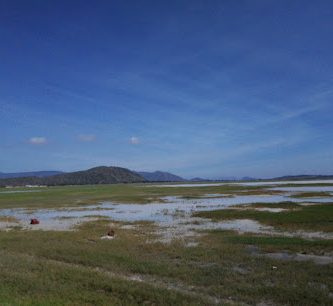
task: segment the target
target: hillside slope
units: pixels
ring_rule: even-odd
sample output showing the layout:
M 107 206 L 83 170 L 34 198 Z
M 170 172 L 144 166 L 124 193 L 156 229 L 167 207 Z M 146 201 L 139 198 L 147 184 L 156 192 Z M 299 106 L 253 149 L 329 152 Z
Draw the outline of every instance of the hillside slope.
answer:
M 10 173 L 6 173 L 0 172 L 0 179 L 5 178 L 11 178 L 28 177 L 34 177 L 32 176 L 39 177 L 46 177 L 55 175 L 64 173 L 60 171 L 36 171 L 34 172 L 24 172 Z
M 47 177 L 28 177 L 16 178 L 0 179 L 0 186 L 13 186 L 36 185 L 46 185 L 50 186 L 63 185 L 75 185 L 98 184 L 130 183 L 139 182 L 144 182 L 145 180 L 143 177 L 136 173 L 125 168 L 115 167 L 109 167 L 103 166 L 89 169 L 84 171 L 80 171 L 55 175 Z
M 333 179 L 333 175 L 290 175 L 292 176 L 287 176 L 277 177 L 272 180 L 324 180 Z
M 138 174 L 142 176 L 148 181 L 154 182 L 152 181 L 159 182 L 176 182 L 185 181 L 185 179 L 181 177 L 168 172 L 156 171 L 154 172 L 137 172 Z

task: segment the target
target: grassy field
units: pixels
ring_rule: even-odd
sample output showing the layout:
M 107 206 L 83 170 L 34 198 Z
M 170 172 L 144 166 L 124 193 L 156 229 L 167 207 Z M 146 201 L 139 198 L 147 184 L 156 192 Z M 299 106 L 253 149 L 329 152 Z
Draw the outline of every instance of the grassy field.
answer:
M 320 197 L 330 197 L 332 196 L 330 192 L 301 192 L 303 193 L 299 193 L 292 196 L 292 197 L 299 198 L 303 198 Z
M 112 240 L 101 240 L 100 236 L 105 234 L 111 221 L 99 217 L 99 220 L 82 224 L 74 231 L 31 231 L 15 228 L 10 231 L 0 231 L 0 265 L 1 269 L 0 286 L 0 305 L 260 305 L 333 305 L 333 264 L 319 265 L 311 261 L 297 261 L 272 259 L 263 255 L 272 252 L 284 252 L 333 256 L 333 240 L 308 240 L 296 238 L 264 236 L 217 230 L 204 232 L 196 238 L 197 244 L 188 248 L 181 237 L 167 244 L 158 241 L 156 224 L 147 222 L 137 222 L 125 227 L 123 222 L 112 222 L 117 236 Z M 111 186 L 78 186 L 46 188 L 43 192 L 0 194 L 0 207 L 23 207 L 27 208 L 72 206 L 97 203 L 103 200 L 146 203 L 170 195 L 178 195 L 184 197 L 197 197 L 204 194 L 248 192 L 261 189 L 238 186 L 227 186 L 180 188 L 145 187 L 140 185 L 115 185 Z M 248 218 L 285 229 L 304 229 L 332 231 L 332 204 L 306 206 L 290 203 L 277 203 L 273 207 L 284 207 L 292 210 L 279 213 L 230 209 L 211 212 L 201 212 L 200 216 L 215 220 Z M 252 207 L 265 207 L 271 205 L 260 203 Z
M 74 186 L 68 186 L 33 188 L 17 188 L 10 189 L 0 188 L 0 208 L 7 208 L 23 207 L 28 208 L 43 208 L 73 206 L 78 206 L 98 203 L 102 201 L 112 201 L 122 203 L 149 203 L 155 201 L 159 201 L 162 197 L 169 196 L 174 196 L 193 197 L 216 193 L 239 194 L 243 192 L 248 192 L 262 190 L 262 187 L 248 187 L 233 185 L 220 186 L 194 187 L 189 188 L 185 187 L 158 187 L 151 184 L 117 184 L 113 185 L 96 185 Z M 19 192 L 15 193 L 15 191 L 30 191 L 28 192 Z M 12 193 L 7 193 L 9 191 Z
M 199 245 L 189 248 L 176 241 L 168 245 L 160 243 L 147 243 L 152 225 L 143 223 L 132 230 L 122 230 L 119 224 L 115 226 L 117 237 L 111 241 L 100 241 L 99 236 L 106 231 L 108 221 L 100 221 L 86 224 L 75 232 L 33 232 L 13 231 L 8 233 L 0 232 L 1 253 L 0 262 L 2 274 L 0 282 L 0 303 L 32 305 L 70 305 L 108 305 L 112 304 L 125 305 L 174 305 L 253 304 L 264 302 L 270 302 L 286 305 L 330 305 L 329 293 L 333 290 L 333 276 L 331 267 L 316 265 L 310 262 L 297 262 L 279 261 L 252 255 L 246 248 L 250 245 L 256 245 L 263 252 L 275 250 L 289 250 L 295 252 L 329 252 L 333 246 L 333 241 L 310 241 L 292 238 L 280 238 L 237 235 L 233 232 L 217 231 L 209 232 L 199 240 Z M 278 270 L 271 270 L 274 265 Z
M 279 212 L 259 211 L 248 209 L 227 209 L 201 212 L 195 213 L 195 216 L 213 219 L 215 221 L 219 220 L 242 219 L 250 219 L 258 221 L 261 223 L 274 226 L 281 229 L 294 230 L 313 230 L 333 232 L 333 203 L 317 204 L 316 205 L 304 206 L 295 203 L 285 202 L 287 203 L 263 204 L 264 203 L 250 205 L 247 207 L 252 207 L 256 208 L 260 207 L 277 208 L 292 208 L 292 210 Z

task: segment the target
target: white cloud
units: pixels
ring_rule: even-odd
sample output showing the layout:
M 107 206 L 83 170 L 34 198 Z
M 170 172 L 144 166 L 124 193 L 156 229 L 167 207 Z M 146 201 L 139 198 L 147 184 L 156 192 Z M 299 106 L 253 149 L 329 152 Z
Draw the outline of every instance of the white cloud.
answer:
M 31 144 L 35 145 L 39 145 L 44 144 L 48 141 L 47 140 L 45 137 L 31 137 L 28 142 Z
M 140 139 L 137 137 L 132 136 L 130 139 L 130 144 L 136 145 L 140 143 Z
M 80 141 L 85 142 L 90 142 L 95 141 L 96 137 L 94 134 L 80 134 L 78 137 Z

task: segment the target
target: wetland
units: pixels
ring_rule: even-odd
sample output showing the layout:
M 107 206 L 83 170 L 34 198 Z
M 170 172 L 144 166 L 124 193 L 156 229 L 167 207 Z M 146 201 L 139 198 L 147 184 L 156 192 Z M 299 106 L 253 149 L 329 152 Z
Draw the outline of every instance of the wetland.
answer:
M 3 273 L 0 285 L 0 303 L 31 305 L 37 300 L 44 304 L 51 300 L 57 305 L 79 304 L 92 305 L 264 305 L 331 305 L 333 301 L 333 182 L 312 181 L 308 182 L 270 182 L 266 184 L 251 183 L 175 184 L 129 184 L 47 187 L 41 191 L 23 188 L 8 191 L 4 188 L 0 190 L 0 230 L 1 256 L 0 263 Z M 110 227 L 115 231 L 114 239 L 102 239 Z M 36 217 L 41 223 L 32 226 L 29 221 Z

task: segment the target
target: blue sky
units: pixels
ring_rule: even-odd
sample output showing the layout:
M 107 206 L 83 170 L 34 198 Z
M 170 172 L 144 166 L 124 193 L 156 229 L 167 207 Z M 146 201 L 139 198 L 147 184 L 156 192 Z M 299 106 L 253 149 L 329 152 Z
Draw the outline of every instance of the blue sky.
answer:
M 333 174 L 333 1 L 234 0 L 218 1 L 36 1 L 1 0 L 0 6 L 0 171 L 7 172 L 41 170 L 78 170 L 100 165 L 115 165 L 137 170 L 166 170 L 187 177 L 200 176 L 214 178 L 229 176 L 269 177 L 290 174 Z

